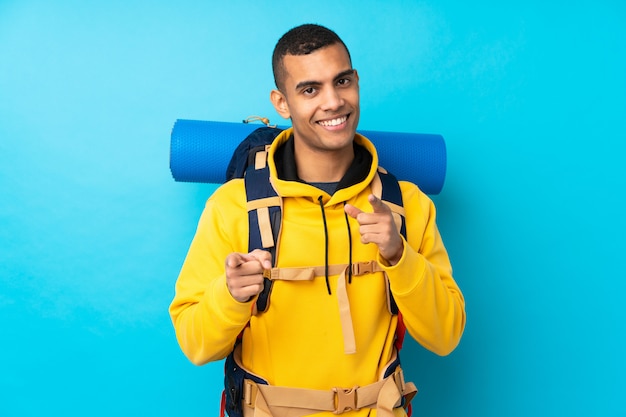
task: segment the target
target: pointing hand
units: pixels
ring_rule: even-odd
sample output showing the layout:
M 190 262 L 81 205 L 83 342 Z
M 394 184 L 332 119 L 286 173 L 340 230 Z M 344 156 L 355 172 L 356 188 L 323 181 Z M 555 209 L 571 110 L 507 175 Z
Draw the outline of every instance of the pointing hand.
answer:
M 264 278 L 263 275 L 263 269 L 272 269 L 271 256 L 269 252 L 260 249 L 256 249 L 248 254 L 236 253 L 232 253 L 227 256 L 225 263 L 225 271 L 227 286 L 234 299 L 240 302 L 246 302 L 260 293 L 263 289 Z
M 398 231 L 394 221 L 391 209 L 382 201 L 370 193 L 368 200 L 373 210 L 372 213 L 365 212 L 349 204 L 345 204 L 345 212 L 351 217 L 357 220 L 360 226 L 359 231 L 361 235 L 361 242 L 365 244 L 372 243 L 377 245 L 381 256 L 388 261 L 390 265 L 394 265 L 400 260 L 404 248 L 402 239 Z

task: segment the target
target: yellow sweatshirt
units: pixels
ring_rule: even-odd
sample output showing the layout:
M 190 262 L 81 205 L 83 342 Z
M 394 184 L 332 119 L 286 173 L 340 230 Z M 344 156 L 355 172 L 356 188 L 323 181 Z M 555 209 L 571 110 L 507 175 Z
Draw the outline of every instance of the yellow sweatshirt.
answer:
M 224 269 L 225 258 L 232 252 L 248 253 L 248 221 L 244 183 L 241 178 L 222 184 L 208 200 L 176 284 L 176 293 L 169 309 L 179 344 L 187 357 L 197 365 L 224 358 L 232 349 L 238 335 L 243 330 L 242 359 L 244 366 L 273 385 L 319 389 L 361 386 L 376 382 L 391 356 L 397 320 L 387 309 L 386 283 L 383 272 L 354 276 L 347 288 L 357 352 L 345 354 L 337 298 L 338 276 L 330 276 L 330 296 L 324 277 L 309 281 L 275 281 L 267 312 L 252 316 L 253 301 L 241 303 L 232 298 L 227 288 Z M 413 184 L 400 181 L 406 215 L 407 239 L 402 257 L 395 266 L 385 268 L 394 298 L 402 314 L 409 334 L 424 347 L 439 355 L 449 354 L 459 343 L 465 324 L 464 299 L 452 276 L 451 265 L 435 222 L 435 208 L 431 200 Z M 372 212 L 368 197 L 378 164 L 375 148 L 369 140 L 357 134 L 354 141 L 371 155 L 371 162 L 363 173 L 364 179 L 336 191 L 332 196 L 309 184 L 277 177 L 277 166 L 286 162 L 276 160 L 277 150 L 290 139 L 291 129 L 277 137 L 269 151 L 270 176 L 275 188 L 283 200 L 283 220 L 277 256 L 278 268 L 324 265 L 327 251 L 330 265 L 348 263 L 351 238 L 353 262 L 376 260 L 383 264 L 375 244 L 361 244 L 357 221 L 344 215 L 344 202 L 365 211 Z M 325 244 L 325 232 L 321 205 L 327 222 L 328 248 Z

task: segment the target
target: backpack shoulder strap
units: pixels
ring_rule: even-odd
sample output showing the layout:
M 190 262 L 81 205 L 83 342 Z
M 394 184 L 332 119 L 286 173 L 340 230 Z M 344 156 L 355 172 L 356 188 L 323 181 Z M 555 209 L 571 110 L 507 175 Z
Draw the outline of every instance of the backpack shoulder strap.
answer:
M 276 265 L 276 250 L 278 242 L 282 217 L 282 201 L 271 184 L 267 162 L 267 152 L 269 144 L 260 149 L 256 149 L 255 152 L 250 152 L 250 160 L 244 176 L 249 224 L 248 250 L 263 249 L 269 251 L 272 256 L 272 262 Z M 257 298 L 256 310 L 261 312 L 266 311 L 273 282 L 266 277 L 264 281 L 264 288 Z
M 379 176 L 382 188 L 381 195 L 381 199 L 389 205 L 393 213 L 400 232 L 405 239 L 407 239 L 406 222 L 406 214 L 403 204 L 402 194 L 398 180 L 394 175 L 379 167 Z M 390 287 L 388 282 L 387 288 L 389 308 L 391 313 L 397 316 L 396 338 L 394 344 L 395 348 L 399 352 L 402 348 L 406 332 L 406 326 L 403 319 L 402 314 L 397 305 L 391 291 Z
M 406 239 L 406 228 L 405 211 L 403 205 L 402 195 L 399 183 L 396 177 L 379 166 L 377 178 L 372 186 L 373 193 L 383 200 L 391 209 L 397 226 L 402 236 Z M 395 315 L 399 315 L 399 310 L 388 285 L 388 303 L 390 312 Z
M 383 168 L 379 166 L 378 175 L 381 187 L 380 196 L 381 200 L 385 201 L 392 211 L 400 232 L 406 240 L 406 230 L 405 211 L 403 205 L 403 200 L 399 182 L 395 176 L 387 171 Z

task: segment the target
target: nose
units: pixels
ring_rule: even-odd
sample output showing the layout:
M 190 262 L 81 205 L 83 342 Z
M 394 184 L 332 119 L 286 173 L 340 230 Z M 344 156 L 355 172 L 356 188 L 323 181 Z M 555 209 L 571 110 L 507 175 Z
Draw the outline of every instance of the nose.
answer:
M 340 108 L 344 105 L 344 100 L 340 93 L 341 92 L 334 88 L 327 88 L 323 97 L 323 102 L 321 106 L 323 110 L 331 111 L 335 111 Z

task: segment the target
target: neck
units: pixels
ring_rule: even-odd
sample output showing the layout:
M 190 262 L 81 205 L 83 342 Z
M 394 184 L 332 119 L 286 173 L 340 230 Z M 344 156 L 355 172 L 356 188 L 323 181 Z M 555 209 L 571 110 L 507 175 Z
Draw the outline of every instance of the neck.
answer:
M 352 146 L 346 149 L 334 151 L 326 151 L 318 152 L 308 149 L 297 149 L 296 145 L 295 158 L 297 166 L 298 177 L 306 182 L 337 182 L 342 179 L 350 166 L 354 158 L 354 150 Z

